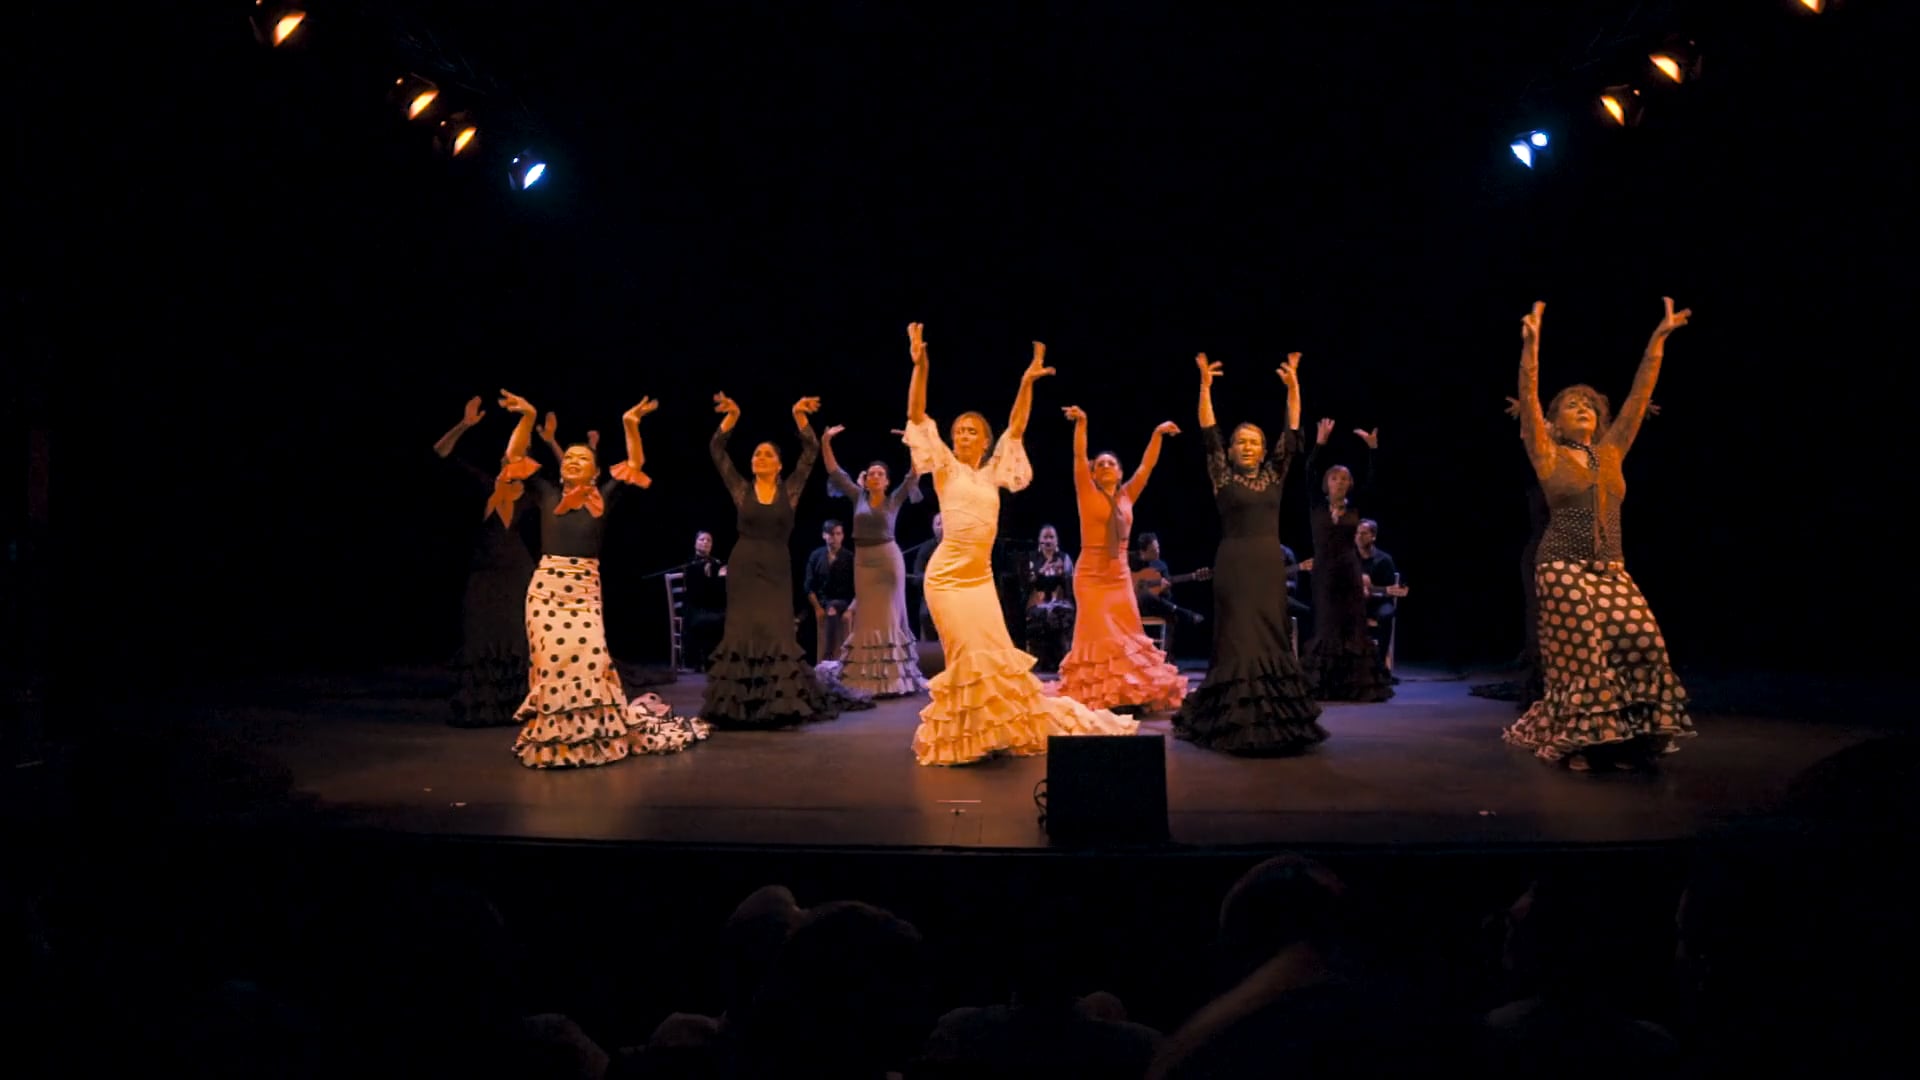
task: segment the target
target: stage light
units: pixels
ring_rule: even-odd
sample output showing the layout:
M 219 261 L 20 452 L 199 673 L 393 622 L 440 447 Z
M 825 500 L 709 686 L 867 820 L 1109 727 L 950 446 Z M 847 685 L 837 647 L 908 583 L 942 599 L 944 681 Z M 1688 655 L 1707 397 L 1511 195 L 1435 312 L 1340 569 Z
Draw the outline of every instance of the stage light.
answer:
M 1809 11 L 1816 14 L 1820 13 L 1823 9 L 1825 5 L 1823 0 L 1800 0 L 1800 4 Z
M 1615 123 L 1622 127 L 1636 126 L 1641 119 L 1643 107 L 1639 90 L 1625 84 L 1606 88 L 1599 97 L 1598 103 L 1603 113 Z
M 1517 135 L 1509 145 L 1510 151 L 1520 163 L 1531 169 L 1535 166 L 1538 155 L 1536 151 L 1545 150 L 1549 145 L 1549 136 L 1546 131 L 1537 129 Z
M 1673 83 L 1678 84 L 1690 81 L 1698 77 L 1700 64 L 1698 52 L 1692 41 L 1676 37 L 1669 39 L 1658 49 L 1649 54 L 1649 62 L 1663 77 Z
M 395 78 L 390 98 L 396 106 L 402 109 L 408 120 L 416 120 L 425 117 L 441 97 L 440 89 L 434 82 L 418 75 L 409 74 Z
M 467 111 L 461 111 L 439 121 L 436 126 L 434 140 L 436 149 L 442 154 L 451 158 L 470 158 L 476 153 L 479 136 L 479 128 Z
M 529 151 L 513 157 L 510 165 L 509 176 L 510 182 L 516 190 L 527 190 L 539 182 L 546 175 L 547 164 Z
M 279 47 L 291 40 L 305 22 L 306 11 L 282 3 L 268 4 L 263 0 L 255 0 L 256 10 L 250 18 L 257 41 L 272 47 Z

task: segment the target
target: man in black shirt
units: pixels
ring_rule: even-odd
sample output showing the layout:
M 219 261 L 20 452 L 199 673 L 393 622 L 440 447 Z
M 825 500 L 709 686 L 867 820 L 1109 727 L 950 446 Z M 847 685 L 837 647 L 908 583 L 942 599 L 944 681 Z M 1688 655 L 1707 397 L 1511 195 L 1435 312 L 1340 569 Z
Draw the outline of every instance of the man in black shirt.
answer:
M 1378 532 L 1377 521 L 1363 518 L 1356 529 L 1356 540 L 1362 572 L 1368 584 L 1367 604 L 1368 629 L 1376 644 L 1378 656 L 1385 662 L 1397 612 L 1397 600 L 1406 595 L 1407 590 L 1400 582 L 1400 576 L 1392 556 L 1375 546 Z
M 854 564 L 852 551 L 844 546 L 845 529 L 839 520 L 829 519 L 824 522 L 821 535 L 826 544 L 811 554 L 808 561 L 804 587 L 816 621 L 816 662 L 836 659 L 848 633 L 847 611 L 854 599 Z
M 1181 620 L 1190 625 L 1204 621 L 1204 617 L 1194 611 L 1178 606 L 1171 598 L 1171 575 L 1167 563 L 1161 559 L 1161 547 L 1155 532 L 1143 532 L 1136 539 L 1135 549 L 1129 560 L 1130 569 L 1135 575 L 1136 597 L 1141 615 Z M 1141 571 L 1152 572 L 1142 577 Z M 1204 579 L 1204 575 L 1196 575 L 1196 579 Z
M 726 598 L 726 565 L 713 555 L 713 536 L 708 531 L 696 532 L 693 558 L 681 567 L 683 578 L 683 662 L 692 670 L 704 672 L 724 630 Z

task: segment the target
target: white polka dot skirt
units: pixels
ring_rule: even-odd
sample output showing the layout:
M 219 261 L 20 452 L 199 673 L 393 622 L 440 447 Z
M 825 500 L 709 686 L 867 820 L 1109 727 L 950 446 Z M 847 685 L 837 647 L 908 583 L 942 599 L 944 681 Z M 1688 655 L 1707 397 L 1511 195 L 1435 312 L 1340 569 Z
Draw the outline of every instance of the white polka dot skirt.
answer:
M 1536 572 L 1540 657 L 1546 692 L 1504 735 L 1506 741 L 1532 749 L 1539 758 L 1554 762 L 1593 747 L 1645 739 L 1663 749 L 1696 733 L 1686 711 L 1687 693 L 1670 666 L 1666 644 L 1648 604 L 1622 563 L 1557 560 L 1540 564 Z
M 522 725 L 513 750 L 524 766 L 536 768 L 607 765 L 635 754 L 659 754 L 679 752 L 708 737 L 710 728 L 699 719 L 676 717 L 664 701 L 651 693 L 629 701 L 606 648 L 598 559 L 548 555 L 541 559 L 526 592 L 526 627 L 530 653 L 529 692 L 515 715 Z

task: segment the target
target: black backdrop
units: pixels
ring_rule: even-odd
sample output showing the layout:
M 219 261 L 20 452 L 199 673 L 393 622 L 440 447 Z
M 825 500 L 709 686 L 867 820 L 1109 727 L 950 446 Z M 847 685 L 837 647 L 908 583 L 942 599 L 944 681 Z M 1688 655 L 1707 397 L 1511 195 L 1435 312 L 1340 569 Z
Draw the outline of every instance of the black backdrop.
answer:
M 1342 456 L 1358 460 L 1351 428 L 1380 426 L 1392 473 L 1382 539 L 1416 588 L 1403 621 L 1403 657 L 1456 662 L 1509 656 L 1518 645 L 1525 463 L 1501 399 L 1512 390 L 1519 315 L 1546 299 L 1544 383 L 1590 381 L 1620 397 L 1666 293 L 1697 313 L 1672 344 L 1654 418 L 1629 461 L 1628 552 L 1682 662 L 1842 668 L 1873 662 L 1886 647 L 1899 539 L 1870 527 L 1895 515 L 1887 465 L 1900 439 L 1906 270 L 1906 79 L 1895 71 L 1899 5 L 1858 2 L 1814 19 L 1780 4 L 1668 6 L 1711 30 L 1705 79 L 1657 101 L 1641 128 L 1612 132 L 1581 110 L 1547 116 L 1555 162 L 1528 173 L 1505 150 L 1523 88 L 1585 85 L 1592 38 L 1634 4 L 1324 5 L 1286 15 L 1196 14 L 1165 6 L 988 5 L 912 15 L 859 4 L 647 10 L 573 5 L 427 5 L 429 18 L 549 122 L 550 179 L 526 194 L 452 175 L 398 126 L 349 49 L 270 52 L 250 40 L 243 5 L 41 18 L 17 68 L 13 380 L 54 394 L 58 609 L 88 619 L 102 662 L 195 680 L 242 669 L 431 662 L 452 648 L 465 546 L 480 509 L 435 470 L 427 448 L 478 392 L 490 414 L 461 450 L 477 463 L 496 456 L 509 422 L 492 400 L 503 385 L 560 414 L 567 438 L 597 426 L 617 454 L 619 412 L 644 393 L 666 403 L 646 427 L 655 486 L 616 521 L 607 558 L 616 651 L 661 656 L 658 587 L 639 575 L 683 557 L 696 526 L 731 540 L 731 512 L 704 453 L 715 389 L 745 405 L 740 455 L 762 436 L 790 441 L 789 404 L 820 394 L 850 463 L 879 455 L 899 464 L 907 321 L 928 324 L 935 417 L 977 407 L 1002 424 L 1032 338 L 1044 339 L 1061 374 L 1040 386 L 1030 442 L 1039 480 L 1004 505 L 1003 534 L 1023 538 L 1051 520 L 1076 544 L 1062 404 L 1089 410 L 1095 444 L 1134 460 L 1156 421 L 1182 424 L 1138 513 L 1180 571 L 1206 563 L 1217 536 L 1194 423 L 1194 352 L 1222 361 L 1221 420 L 1279 423 L 1278 360 L 1300 349 L 1308 419 L 1336 417 Z M 832 503 L 816 483 L 800 511 L 799 559 Z M 903 542 L 924 537 L 931 505 L 905 515 Z M 1304 509 L 1294 498 L 1286 538 L 1304 550 Z

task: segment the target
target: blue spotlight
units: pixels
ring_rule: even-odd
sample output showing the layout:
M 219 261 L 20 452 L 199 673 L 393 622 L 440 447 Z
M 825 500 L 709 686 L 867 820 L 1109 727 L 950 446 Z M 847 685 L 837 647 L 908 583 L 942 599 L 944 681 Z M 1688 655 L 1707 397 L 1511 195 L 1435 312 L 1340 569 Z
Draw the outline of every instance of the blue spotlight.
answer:
M 525 190 L 532 187 L 542 179 L 548 166 L 535 155 L 524 152 L 512 159 L 509 178 L 512 185 L 516 190 Z
M 1543 150 L 1549 146 L 1549 134 L 1543 130 L 1535 130 L 1518 135 L 1510 144 L 1509 150 L 1521 164 L 1532 169 L 1536 163 L 1536 149 Z
M 1528 136 L 1528 140 L 1534 147 L 1545 148 L 1549 142 L 1549 138 L 1546 132 L 1542 131 L 1534 131 Z

